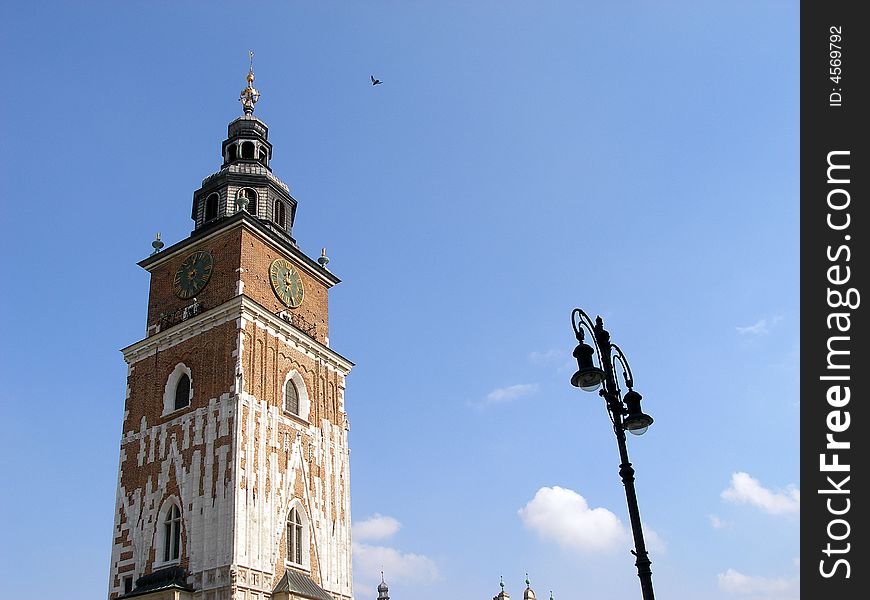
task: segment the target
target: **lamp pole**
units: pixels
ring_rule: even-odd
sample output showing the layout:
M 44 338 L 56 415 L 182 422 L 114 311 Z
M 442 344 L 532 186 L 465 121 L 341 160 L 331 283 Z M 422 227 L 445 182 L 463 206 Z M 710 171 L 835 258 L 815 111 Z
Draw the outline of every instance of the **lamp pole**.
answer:
M 636 558 L 635 563 L 640 581 L 643 600 L 654 600 L 651 565 L 644 541 L 634 481 L 634 470 L 629 460 L 625 434 L 626 430 L 638 435 L 642 435 L 653 422 L 652 417 L 643 413 L 640 408 L 641 395 L 633 390 L 633 379 L 628 362 L 620 348 L 611 342 L 609 332 L 603 327 L 603 319 L 599 316 L 593 324 L 588 315 L 578 307 L 572 311 L 572 324 L 578 343 L 573 353 L 578 362 L 578 371 L 572 376 L 571 384 L 586 391 L 594 391 L 600 387 L 599 394 L 604 398 L 616 437 L 621 462 L 619 472 L 625 488 L 629 514 L 635 548 L 632 552 Z M 614 370 L 614 360 L 620 365 L 627 391 L 623 396 Z M 584 342 L 584 328 L 588 330 L 596 346 L 595 350 Z M 592 356 L 597 353 L 602 368 L 595 367 Z

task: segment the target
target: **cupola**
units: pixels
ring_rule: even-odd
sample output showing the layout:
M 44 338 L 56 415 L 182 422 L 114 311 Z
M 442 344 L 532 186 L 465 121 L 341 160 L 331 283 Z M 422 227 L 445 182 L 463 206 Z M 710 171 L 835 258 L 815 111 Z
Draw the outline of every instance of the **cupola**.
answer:
M 528 574 L 526 574 L 526 578 L 525 583 L 526 583 L 526 587 L 523 594 L 523 600 L 536 600 L 536 596 L 535 592 L 531 589 Z
M 191 217 L 195 223 L 194 230 L 201 229 L 239 212 L 246 212 L 268 228 L 285 236 L 295 245 L 292 235 L 292 227 L 295 217 L 297 202 L 290 194 L 288 185 L 275 176 L 271 171 L 272 146 L 268 139 L 268 126 L 252 113 L 261 96 L 260 92 L 254 88 L 253 53 L 251 53 L 251 62 L 246 79 L 247 85 L 239 94 L 244 114 L 228 124 L 227 137 L 221 144 L 222 163 L 219 171 L 203 179 L 201 188 L 194 193 Z
M 387 585 L 384 580 L 383 572 L 381 572 L 382 578 L 381 583 L 377 586 L 378 596 L 378 600 L 389 600 L 389 589 Z

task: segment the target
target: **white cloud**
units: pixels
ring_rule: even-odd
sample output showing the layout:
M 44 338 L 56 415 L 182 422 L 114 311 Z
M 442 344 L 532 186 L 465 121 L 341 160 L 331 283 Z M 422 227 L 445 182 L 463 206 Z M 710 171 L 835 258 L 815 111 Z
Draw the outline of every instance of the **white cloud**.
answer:
M 644 540 L 647 550 L 654 554 L 665 554 L 667 551 L 667 547 L 663 539 L 653 530 L 648 528 L 646 525 L 642 524 L 642 528 Z
M 367 519 L 354 524 L 352 530 L 353 538 L 358 541 L 363 541 L 380 540 L 388 538 L 395 534 L 401 527 L 400 522 L 394 518 L 376 513 Z
M 769 320 L 766 318 L 762 318 L 752 325 L 746 326 L 735 326 L 739 335 L 749 335 L 753 336 L 758 335 L 763 335 L 769 333 L 771 328 L 783 319 L 782 315 L 777 315 Z
M 754 324 L 747 326 L 736 326 L 737 332 L 742 335 L 757 335 L 769 333 L 769 330 L 766 319 L 761 319 Z
M 724 573 L 717 574 L 719 589 L 727 593 L 749 597 L 759 600 L 797 600 L 799 596 L 799 578 L 770 578 L 746 575 L 730 568 Z
M 538 384 L 518 384 L 495 389 L 488 393 L 484 399 L 477 404 L 480 406 L 498 404 L 509 402 L 521 397 L 532 394 L 538 390 Z
M 543 352 L 533 351 L 528 354 L 528 357 L 531 362 L 535 364 L 549 364 L 555 362 L 559 362 L 566 356 L 566 352 L 553 349 L 551 349 Z
M 428 584 L 438 579 L 439 573 L 436 564 L 429 558 L 423 555 L 411 553 L 405 553 L 390 547 L 370 545 L 354 542 L 352 545 L 353 563 L 355 582 L 354 586 L 357 587 L 356 579 L 360 581 L 359 588 L 374 588 L 372 582 L 379 582 L 382 569 L 388 582 L 404 582 L 416 584 Z
M 720 519 L 717 515 L 709 515 L 710 525 L 715 529 L 720 529 L 726 526 L 725 522 Z
M 368 583 L 362 583 L 357 578 L 357 573 L 354 571 L 354 576 L 353 589 L 355 598 L 364 598 L 368 599 L 377 597 L 377 593 L 375 585 Z
M 587 552 L 610 551 L 628 542 L 629 536 L 619 519 L 611 512 L 604 508 L 590 508 L 586 500 L 575 491 L 556 486 L 539 488 L 533 499 L 517 512 L 525 526 L 536 533 L 543 539 L 554 542 L 563 548 Z
M 569 349 L 562 348 L 560 349 L 551 349 L 544 351 L 532 351 L 528 353 L 527 358 L 532 364 L 550 369 L 555 368 L 557 373 L 570 372 L 577 369 L 577 365 L 572 356 Z
M 773 515 L 796 513 L 800 512 L 800 490 L 790 484 L 786 489 L 779 492 L 774 492 L 762 486 L 759 481 L 744 472 L 737 472 L 732 474 L 731 485 L 721 493 L 721 497 L 729 502 L 751 504 Z
M 394 535 L 401 527 L 401 523 L 395 518 L 376 513 L 370 517 L 353 525 L 353 535 L 355 539 L 352 546 L 354 585 L 358 597 L 374 597 L 376 587 L 380 580 L 382 570 L 389 582 L 408 582 L 416 585 L 429 583 L 438 579 L 439 573 L 436 564 L 429 558 L 420 554 L 406 553 L 391 547 L 361 543 L 361 541 L 384 540 Z

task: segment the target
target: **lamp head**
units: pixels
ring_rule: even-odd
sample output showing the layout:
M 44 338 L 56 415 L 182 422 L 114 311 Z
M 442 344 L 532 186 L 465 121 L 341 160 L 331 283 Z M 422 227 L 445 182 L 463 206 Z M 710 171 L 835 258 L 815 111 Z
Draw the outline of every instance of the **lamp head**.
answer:
M 642 396 L 630 388 L 623 399 L 627 409 L 627 415 L 623 421 L 623 428 L 635 435 L 642 435 L 653 422 L 653 418 L 642 412 L 640 405 Z
M 571 384 L 576 387 L 580 387 L 583 391 L 595 391 L 604 379 L 604 371 L 594 365 L 593 356 L 594 352 L 593 348 L 584 342 L 580 334 L 578 337 L 579 343 L 574 350 L 573 355 L 576 359 L 578 364 L 578 371 L 571 377 Z

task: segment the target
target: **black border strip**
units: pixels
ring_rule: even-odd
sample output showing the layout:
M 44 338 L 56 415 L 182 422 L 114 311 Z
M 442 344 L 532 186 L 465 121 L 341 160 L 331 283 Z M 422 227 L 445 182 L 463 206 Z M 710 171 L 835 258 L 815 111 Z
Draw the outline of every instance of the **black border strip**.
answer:
M 868 501 L 866 466 L 868 451 L 865 432 L 870 366 L 864 361 L 870 338 L 863 302 L 869 302 L 867 246 L 870 235 L 870 216 L 867 180 L 870 176 L 870 159 L 866 150 L 870 108 L 865 84 L 870 67 L 866 53 L 870 22 L 859 17 L 863 2 L 803 2 L 801 8 L 801 367 L 801 590 L 805 598 L 863 599 L 868 597 L 868 571 L 864 564 L 870 537 L 867 533 Z

